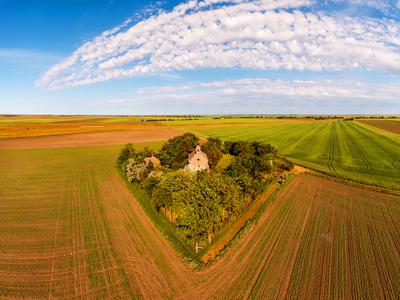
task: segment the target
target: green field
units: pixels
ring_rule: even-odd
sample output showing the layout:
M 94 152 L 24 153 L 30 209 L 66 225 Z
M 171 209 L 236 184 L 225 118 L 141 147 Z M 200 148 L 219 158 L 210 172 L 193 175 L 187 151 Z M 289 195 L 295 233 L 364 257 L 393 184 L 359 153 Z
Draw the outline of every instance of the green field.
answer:
M 289 119 L 267 118 L 243 117 L 224 117 L 226 118 L 219 117 L 194 117 L 193 119 L 187 118 L 189 119 L 180 119 L 178 118 L 175 120 L 162 121 L 161 123 L 171 126 L 179 126 L 188 125 L 193 126 L 197 125 L 201 126 L 208 125 L 225 125 L 258 124 L 291 123 L 299 123 L 310 122 L 304 119 Z
M 256 222 L 247 225 L 239 237 L 211 267 L 195 273 L 167 242 L 160 224 L 153 224 L 146 208 L 145 198 L 137 200 L 121 180 L 115 167 L 120 145 L 98 147 L 38 149 L 0 149 L 0 298 L 121 299 L 143 298 L 148 299 L 228 299 L 281 299 L 288 298 L 299 299 L 396 299 L 400 295 L 399 216 L 400 198 L 309 175 L 296 175 L 283 186 L 275 198 L 270 198 Z M 268 120 L 260 124 L 229 125 L 217 119 L 220 124 L 204 124 L 200 127 L 194 119 L 181 127 L 206 136 L 218 136 L 224 139 L 263 140 L 277 146 L 295 162 L 334 175 L 366 183 L 400 189 L 400 136 L 357 122 L 332 121 L 310 122 L 299 121 L 293 122 Z M 149 144 L 155 150 L 164 142 L 155 142 L 137 145 L 139 149 Z
M 315 123 L 256 125 L 252 126 L 188 128 L 190 130 L 204 136 L 215 136 L 224 139 L 261 140 L 275 145 L 286 155 L 291 158 L 294 162 L 319 171 L 325 172 L 334 176 L 341 177 L 358 182 L 389 188 L 400 189 L 400 137 L 390 133 L 386 133 L 357 122 L 333 121 L 325 121 Z
M 199 272 L 191 270 L 166 241 L 121 181 L 114 165 L 120 146 L 101 147 L 46 149 L 0 150 L 0 298 L 59 299 L 174 299 L 245 299 L 249 298 L 268 299 L 299 298 L 306 299 L 325 298 L 362 299 L 395 298 L 400 292 L 399 261 L 399 197 L 364 190 L 308 175 L 298 175 L 269 203 L 257 222 L 210 268 Z M 160 143 L 153 143 L 152 147 L 159 147 Z
M 117 247 L 111 247 L 112 239 L 116 229 L 112 227 L 114 215 L 109 213 L 115 196 L 120 201 L 127 201 L 128 195 L 120 194 L 115 182 L 122 186 L 114 169 L 115 159 L 121 146 L 93 148 L 43 149 L 15 150 L 0 150 L 0 298 L 7 297 L 13 298 L 28 297 L 41 299 L 50 297 L 65 298 L 81 297 L 90 298 L 91 294 L 99 298 L 129 297 L 139 292 L 132 287 L 133 281 L 127 279 Z M 150 143 L 151 147 L 158 147 L 160 143 Z

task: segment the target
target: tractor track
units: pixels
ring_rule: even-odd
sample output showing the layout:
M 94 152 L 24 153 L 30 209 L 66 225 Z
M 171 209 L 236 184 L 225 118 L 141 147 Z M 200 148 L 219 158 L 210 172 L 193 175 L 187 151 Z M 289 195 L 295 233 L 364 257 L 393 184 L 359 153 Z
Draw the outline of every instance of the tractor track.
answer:
M 376 147 L 381 149 L 383 148 L 385 152 L 389 153 L 392 159 L 392 166 L 396 168 L 398 171 L 399 174 L 400 172 L 400 153 L 397 153 L 392 150 L 392 147 L 385 147 L 381 144 L 376 142 L 375 140 L 370 138 L 362 129 L 364 129 L 364 128 L 356 124 L 352 124 L 352 129 L 361 135 L 372 144 Z M 394 143 L 392 140 L 385 136 L 381 135 L 380 136 L 381 138 L 387 142 L 390 146 L 399 147 L 399 145 Z
M 335 143 L 337 142 L 336 125 L 335 123 L 332 123 L 332 125 L 330 125 L 335 127 L 330 130 L 333 130 L 333 133 L 330 134 L 329 143 L 329 158 L 327 164 L 329 170 L 331 174 L 335 176 L 340 177 L 340 176 L 337 172 L 334 166 L 335 158 L 335 154 L 336 150 Z
M 360 146 L 354 141 L 353 140 L 348 132 L 348 131 L 340 122 L 340 126 L 346 137 L 346 140 L 348 140 L 351 146 L 355 151 L 355 152 L 359 154 L 365 165 L 366 170 L 371 171 L 373 170 L 372 165 L 369 161 L 366 155 L 363 150 L 361 150 Z

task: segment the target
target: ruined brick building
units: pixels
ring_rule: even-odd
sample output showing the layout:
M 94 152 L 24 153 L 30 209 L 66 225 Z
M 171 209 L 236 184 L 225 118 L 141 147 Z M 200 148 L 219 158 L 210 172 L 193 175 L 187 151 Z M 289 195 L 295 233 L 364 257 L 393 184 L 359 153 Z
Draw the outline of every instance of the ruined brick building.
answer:
M 195 172 L 203 170 L 208 170 L 209 168 L 208 159 L 207 155 L 203 152 L 202 151 L 200 145 L 197 145 L 194 151 L 188 155 L 188 163 L 185 167 L 185 169 L 191 171 Z

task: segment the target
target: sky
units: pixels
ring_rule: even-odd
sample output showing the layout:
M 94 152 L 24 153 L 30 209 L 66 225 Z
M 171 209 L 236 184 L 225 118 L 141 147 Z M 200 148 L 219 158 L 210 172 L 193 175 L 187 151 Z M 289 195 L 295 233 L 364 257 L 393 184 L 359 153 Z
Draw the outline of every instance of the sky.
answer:
M 0 114 L 104 114 L 127 115 L 226 114 L 400 114 L 400 0 L 197 0 L 185 1 L 141 0 L 0 0 Z

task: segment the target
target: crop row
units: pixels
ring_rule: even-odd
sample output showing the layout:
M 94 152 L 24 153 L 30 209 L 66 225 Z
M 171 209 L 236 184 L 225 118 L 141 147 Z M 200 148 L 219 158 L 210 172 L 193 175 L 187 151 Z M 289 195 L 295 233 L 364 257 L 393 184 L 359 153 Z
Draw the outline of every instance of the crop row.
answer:
M 297 175 L 268 205 L 258 221 L 213 266 L 200 272 L 193 272 L 175 253 L 120 180 L 113 165 L 119 147 L 101 147 L 97 148 L 38 150 L 7 150 L 0 153 L 0 228 L 0 298 L 30 297 L 35 298 L 133 298 L 139 294 L 146 299 L 194 298 L 241 299 L 245 298 L 348 299 L 396 299 L 400 294 L 400 278 L 398 270 L 400 266 L 400 201 L 398 197 L 364 190 L 308 175 Z M 333 152 L 333 166 L 340 175 L 344 174 L 343 163 L 359 163 L 359 170 L 368 170 L 363 159 L 350 157 L 346 162 L 343 152 L 359 156 L 359 149 L 363 152 L 374 170 L 379 168 L 361 137 L 371 135 L 371 146 L 376 147 L 374 137 L 368 130 L 354 124 L 328 123 L 300 124 L 298 130 L 303 133 L 297 139 L 286 123 L 278 126 L 277 131 L 290 133 L 286 137 L 289 151 L 297 155 L 303 151 L 309 153 L 309 160 L 318 161 L 319 151 L 323 152 L 325 162 Z M 345 137 L 344 130 L 351 136 L 360 136 L 355 148 L 349 139 L 330 148 L 333 138 Z M 395 152 L 396 148 L 392 141 L 380 138 L 387 151 Z M 264 127 L 253 126 L 251 132 L 259 138 L 263 136 Z M 323 143 L 323 150 L 316 151 L 313 139 Z M 271 138 L 275 132 L 267 131 Z
M 22 297 L 45 298 L 51 296 L 59 298 L 75 298 L 86 297 L 94 293 L 99 297 L 112 297 L 126 294 L 129 287 L 125 280 L 121 266 L 116 262 L 115 251 L 111 246 L 109 233 L 103 216 L 102 203 L 98 202 L 98 188 L 96 178 L 102 170 L 113 171 L 110 167 L 113 157 L 105 156 L 101 151 L 92 157 L 85 151 L 80 152 L 75 149 L 57 149 L 49 155 L 48 150 L 12 150 L 2 151 L 0 158 L 0 173 L 4 174 L 0 184 L 0 229 L 0 297 Z M 92 166 L 97 166 L 96 171 Z
M 332 121 L 324 121 L 315 123 L 244 126 L 240 127 L 216 127 L 192 128 L 196 132 L 206 136 L 215 136 L 226 139 L 261 140 L 275 145 L 295 162 L 314 169 L 358 182 L 390 188 L 400 189 L 400 139 L 395 139 L 391 136 L 373 130 L 356 122 Z

